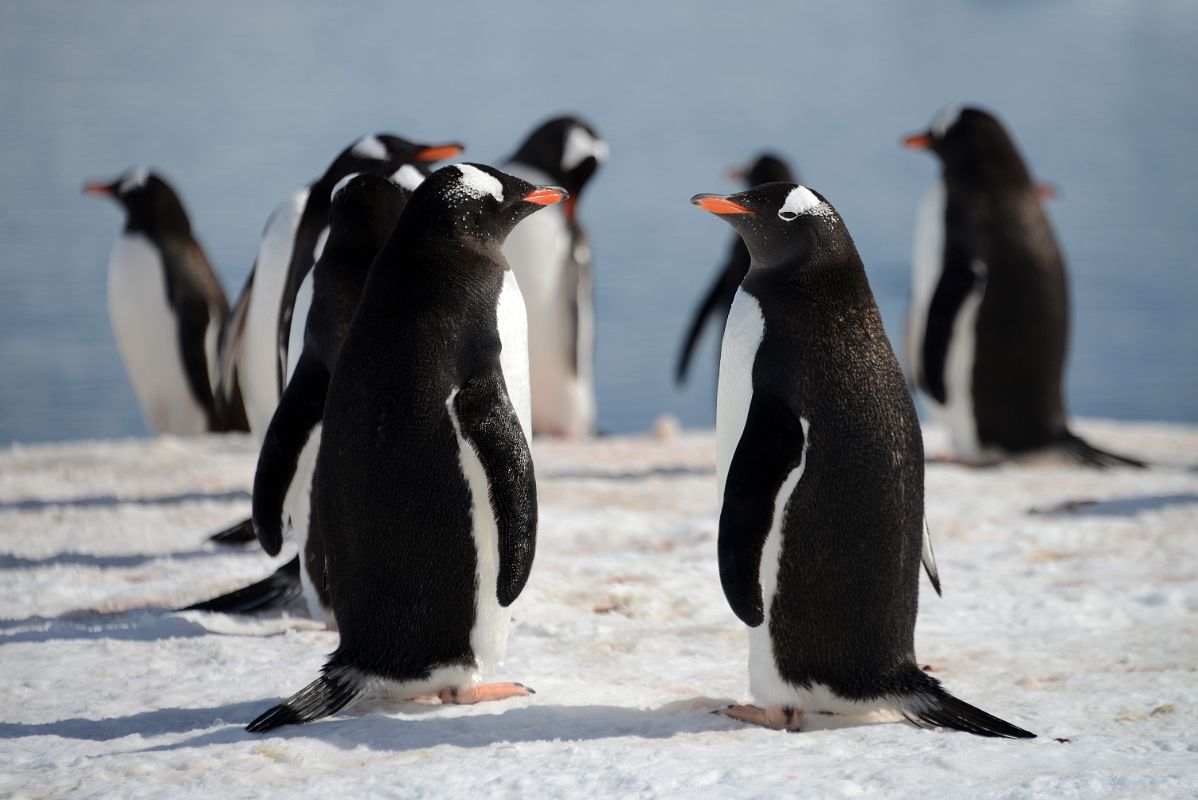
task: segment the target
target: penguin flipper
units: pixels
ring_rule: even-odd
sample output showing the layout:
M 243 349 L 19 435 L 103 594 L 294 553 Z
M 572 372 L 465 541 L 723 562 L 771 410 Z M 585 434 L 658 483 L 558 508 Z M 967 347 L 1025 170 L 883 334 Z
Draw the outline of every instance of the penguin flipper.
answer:
M 925 571 L 932 585 L 938 596 L 942 596 L 941 586 L 931 540 L 930 528 L 925 517 L 924 522 L 924 532 L 922 542 L 922 548 L 921 561 Z
M 185 607 L 181 611 L 200 611 L 216 613 L 247 614 L 270 610 L 284 606 L 301 596 L 302 588 L 298 556 L 279 568 L 268 577 L 251 585 L 202 602 Z
M 347 669 L 336 664 L 336 654 L 324 668 L 322 676 L 283 702 L 263 713 L 245 727 L 248 732 L 263 733 L 288 724 L 304 724 L 332 715 L 360 697 L 365 691 L 364 681 Z
M 751 401 L 745 425 L 731 462 L 725 486 L 719 521 L 718 550 L 721 583 L 726 598 L 736 616 L 752 628 L 760 625 L 764 619 L 760 567 L 764 546 L 773 522 L 775 503 L 786 479 L 802 462 L 806 438 L 802 421 L 783 400 L 757 391 Z
M 943 269 L 929 305 L 922 349 L 922 365 L 914 370 L 916 383 L 924 388 L 938 403 L 945 404 L 947 396 L 946 377 L 948 352 L 955 322 L 960 309 L 973 290 L 978 277 L 973 268 L 971 252 L 956 232 L 962 227 L 952 219 L 955 209 L 951 204 L 947 209 L 946 238 L 943 256 Z
M 313 356 L 303 353 L 273 415 L 264 438 L 254 478 L 252 506 L 254 527 L 263 549 L 270 555 L 276 555 L 281 548 L 283 539 L 283 506 L 288 490 L 295 475 L 299 458 L 313 429 L 322 420 L 329 380 L 328 370 Z
M 472 377 L 455 395 L 452 401 L 457 424 L 464 439 L 469 442 L 481 462 L 489 486 L 490 504 L 496 518 L 500 560 L 496 591 L 500 605 L 506 607 L 518 597 L 528 579 L 534 557 L 538 511 L 534 469 L 528 442 L 508 395 L 503 375 L 496 370 Z
M 215 543 L 229 545 L 242 545 L 254 542 L 256 538 L 251 518 L 246 518 L 209 536 L 208 541 Z

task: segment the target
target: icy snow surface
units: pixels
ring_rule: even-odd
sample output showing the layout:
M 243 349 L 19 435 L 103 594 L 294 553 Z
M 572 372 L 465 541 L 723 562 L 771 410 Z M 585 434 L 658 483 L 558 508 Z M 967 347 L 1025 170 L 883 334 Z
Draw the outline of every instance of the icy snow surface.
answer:
M 1097 444 L 1154 460 L 1152 470 L 1093 471 L 1043 463 L 975 470 L 936 461 L 928 466 L 928 512 L 946 593 L 938 600 L 924 581 L 917 654 L 955 694 L 1040 735 L 1035 741 L 998 741 L 895 723 L 855 725 L 817 716 L 797 735 L 747 727 L 707 712 L 747 697 L 747 632 L 725 605 L 716 575 L 714 446 L 711 434 L 534 444 L 541 506 L 538 552 L 530 583 L 515 605 L 507 661 L 493 679 L 522 681 L 538 690 L 531 698 L 467 707 L 368 701 L 330 719 L 260 737 L 242 731 L 245 722 L 312 679 L 337 638 L 295 613 L 252 619 L 168 611 L 267 574 L 274 563 L 258 550 L 234 551 L 205 543 L 206 534 L 247 514 L 254 448 L 244 437 L 86 442 L 12 448 L 0 454 L 0 795 L 22 797 L 646 797 L 1194 797 L 1198 792 L 1198 427 L 1092 422 L 1080 427 Z M 938 452 L 944 437 L 928 432 L 930 453 Z

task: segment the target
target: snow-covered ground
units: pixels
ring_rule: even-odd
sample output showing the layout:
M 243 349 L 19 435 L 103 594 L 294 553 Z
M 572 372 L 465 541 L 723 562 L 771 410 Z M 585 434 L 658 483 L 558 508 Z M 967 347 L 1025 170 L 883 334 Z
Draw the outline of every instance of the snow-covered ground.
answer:
M 939 462 L 928 466 L 928 510 L 945 592 L 940 600 L 924 585 L 917 653 L 958 696 L 1041 735 L 1033 741 L 997 741 L 895 723 L 847 726 L 822 716 L 797 735 L 750 728 L 707 712 L 747 697 L 747 636 L 722 599 L 715 560 L 714 445 L 709 434 L 535 444 L 542 525 L 532 579 L 517 604 L 506 666 L 496 678 L 518 680 L 537 689 L 535 697 L 471 707 L 365 702 L 334 718 L 261 737 L 243 732 L 245 722 L 313 678 L 337 637 L 295 614 L 252 619 L 169 611 L 265 575 L 274 563 L 258 550 L 232 551 L 205 543 L 205 534 L 246 514 L 254 451 L 247 438 L 162 439 L 14 447 L 0 456 L 0 796 L 267 797 L 761 797 L 1195 797 L 1198 779 L 1198 427 L 1092 422 L 1080 427 L 1095 443 L 1155 461 L 1150 470 L 1093 471 L 1040 463 L 976 470 Z

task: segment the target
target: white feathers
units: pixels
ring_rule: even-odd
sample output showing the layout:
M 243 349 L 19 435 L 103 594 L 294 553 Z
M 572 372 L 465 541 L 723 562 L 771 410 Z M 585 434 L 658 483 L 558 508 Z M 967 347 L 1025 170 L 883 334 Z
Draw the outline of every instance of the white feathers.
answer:
M 591 135 L 587 130 L 575 124 L 570 130 L 565 141 L 560 167 L 563 172 L 568 172 L 580 164 L 588 157 L 593 157 L 598 161 L 602 161 L 608 156 L 608 148 L 607 144 Z
M 509 397 L 525 435 L 530 443 L 532 432 L 530 378 L 530 363 L 528 341 L 528 318 L 525 303 L 514 272 L 510 269 L 505 272 L 504 281 L 496 311 L 496 322 L 501 344 L 500 363 Z
M 356 172 L 352 172 L 341 179 L 335 184 L 330 194 L 330 200 L 334 200 L 339 192 L 354 178 L 362 173 Z
M 824 216 L 832 214 L 831 206 L 822 201 L 812 192 L 804 186 L 796 186 L 787 196 L 782 206 L 778 212 L 778 217 L 786 221 L 790 221 L 802 215 L 819 215 Z
M 417 168 L 410 164 L 404 164 L 390 176 L 390 180 L 397 185 L 409 191 L 415 190 L 424 180 L 424 176 Z
M 939 112 L 933 121 L 931 126 L 931 130 L 936 139 L 942 138 L 955 123 L 959 117 L 962 109 L 959 105 L 950 105 Z
M 961 458 L 970 461 L 986 461 L 988 457 L 979 440 L 973 400 L 973 372 L 976 355 L 976 333 L 977 317 L 984 294 L 986 267 L 982 262 L 976 260 L 970 264 L 976 278 L 972 290 L 962 303 L 954 321 L 945 362 L 944 384 L 946 399 L 944 420 L 949 430 L 954 452 Z
M 717 398 L 717 485 L 719 500 L 723 502 L 725 484 L 733 455 L 744 429 L 753 395 L 752 372 L 756 354 L 764 334 L 764 320 L 758 300 L 742 289 L 738 289 L 731 306 L 722 343 Z
M 923 345 L 926 333 L 930 304 L 943 272 L 944 228 L 946 193 L 943 181 L 939 179 L 922 202 L 918 213 L 912 263 L 912 282 L 907 324 L 906 349 L 906 364 L 909 380 L 915 384 L 923 370 Z
M 149 170 L 147 166 L 142 165 L 134 167 L 127 171 L 123 177 L 119 187 L 119 193 L 124 194 L 139 188 L 143 188 L 147 183 L 149 176 Z
M 455 164 L 461 176 L 457 185 L 467 197 L 477 199 L 489 194 L 498 202 L 502 202 L 504 198 L 503 187 L 500 181 L 493 176 L 469 164 Z
M 385 160 L 390 156 L 386 147 L 376 136 L 370 135 L 366 135 L 357 141 L 351 149 L 352 154 L 361 158 L 381 161 Z

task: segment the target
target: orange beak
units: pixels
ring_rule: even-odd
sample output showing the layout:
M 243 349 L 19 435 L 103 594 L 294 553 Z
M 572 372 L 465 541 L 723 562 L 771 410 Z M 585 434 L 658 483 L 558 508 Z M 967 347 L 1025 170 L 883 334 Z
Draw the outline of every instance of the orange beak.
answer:
M 702 194 L 692 197 L 691 202 L 706 211 L 719 215 L 755 214 L 757 213 L 722 196 L 707 194 Z
M 413 157 L 414 160 L 422 162 L 435 162 L 451 158 L 461 153 L 465 148 L 463 145 L 455 143 L 446 144 L 427 147 L 417 152 Z
M 107 196 L 113 193 L 112 185 L 101 181 L 89 181 L 84 184 L 83 189 L 84 194 L 95 196 Z
M 542 206 L 546 206 L 555 204 L 569 198 L 568 193 L 563 189 L 556 187 L 539 187 L 522 198 L 526 202 Z
M 903 142 L 905 148 L 921 150 L 930 148 L 933 142 L 931 134 L 927 133 L 911 135 L 905 138 Z

